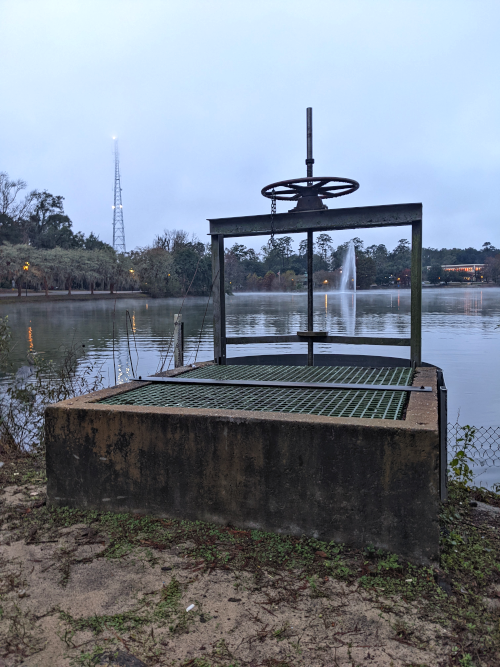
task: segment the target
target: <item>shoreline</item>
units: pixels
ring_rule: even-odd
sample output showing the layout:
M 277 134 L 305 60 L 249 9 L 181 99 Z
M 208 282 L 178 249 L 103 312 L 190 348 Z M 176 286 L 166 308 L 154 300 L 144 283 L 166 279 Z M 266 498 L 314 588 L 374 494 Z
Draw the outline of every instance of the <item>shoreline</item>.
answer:
M 138 291 L 134 292 L 117 292 L 112 294 L 105 292 L 97 292 L 92 295 L 88 292 L 80 293 L 75 291 L 70 295 L 66 293 L 62 294 L 52 292 L 48 297 L 41 293 L 33 293 L 26 296 L 24 294 L 20 297 L 0 290 L 0 308 L 2 304 L 9 305 L 23 303 L 37 303 L 41 302 L 45 303 L 67 301 L 83 301 L 125 299 L 133 299 L 156 298 L 143 292 Z M 447 285 L 422 285 L 422 290 L 435 289 L 446 289 L 458 287 L 466 289 L 491 288 L 499 287 L 499 284 L 489 283 L 455 283 Z M 410 291 L 411 287 L 383 286 L 379 286 L 361 290 L 359 288 L 356 292 L 363 292 L 391 290 L 398 289 L 404 291 Z M 306 291 L 280 292 L 260 292 L 234 291 L 232 295 L 265 294 L 279 293 L 280 294 L 306 294 Z M 317 292 L 318 294 L 339 293 L 337 289 L 329 292 Z
M 138 291 L 136 292 L 120 292 L 112 294 L 108 293 L 95 293 L 92 295 L 89 293 L 80 293 L 76 292 L 71 294 L 51 294 L 47 297 L 44 293 L 38 296 L 32 295 L 18 297 L 9 295 L 3 296 L 0 292 L 0 307 L 5 304 L 8 305 L 24 303 L 46 303 L 66 301 L 81 301 L 106 300 L 140 298 L 140 299 L 149 298 L 147 294 Z
M 422 284 L 422 290 L 433 289 L 467 288 L 471 289 L 496 288 L 500 287 L 500 284 L 494 283 L 449 283 L 451 284 L 433 285 Z M 256 292 L 235 290 L 232 295 L 225 296 L 244 295 L 267 294 L 280 294 L 303 295 L 307 295 L 307 290 L 276 291 L 272 290 L 268 291 L 258 291 Z M 404 291 L 411 291 L 411 286 L 399 286 L 395 285 L 387 286 L 373 286 L 367 289 L 356 288 L 356 293 L 362 293 L 395 290 Z M 314 294 L 353 294 L 352 289 L 348 292 L 343 292 L 335 289 L 324 291 L 315 289 Z

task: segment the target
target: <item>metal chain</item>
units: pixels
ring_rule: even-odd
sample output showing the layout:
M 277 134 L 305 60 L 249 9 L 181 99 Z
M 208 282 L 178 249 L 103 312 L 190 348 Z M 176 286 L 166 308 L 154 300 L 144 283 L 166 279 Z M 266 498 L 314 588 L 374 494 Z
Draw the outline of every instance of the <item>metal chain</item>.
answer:
M 275 233 L 274 224 L 274 217 L 276 214 L 276 196 L 274 187 L 272 191 L 271 208 L 271 234 L 270 243 L 273 248 L 274 244 L 274 237 Z

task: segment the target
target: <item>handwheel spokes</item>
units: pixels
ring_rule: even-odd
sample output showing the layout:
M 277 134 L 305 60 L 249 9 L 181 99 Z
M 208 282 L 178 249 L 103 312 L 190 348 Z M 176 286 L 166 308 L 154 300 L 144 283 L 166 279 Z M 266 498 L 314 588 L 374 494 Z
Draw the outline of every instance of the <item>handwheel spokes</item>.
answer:
M 303 196 L 312 196 L 316 195 L 320 193 L 326 193 L 332 190 L 340 190 L 349 188 L 353 187 L 349 184 L 340 185 L 334 186 L 323 186 L 319 184 L 315 184 L 311 186 L 298 186 L 300 185 L 286 186 L 287 187 L 291 187 L 291 189 L 285 190 L 278 190 L 274 193 L 277 195 L 284 195 L 300 193 L 302 197 Z
M 311 176 L 296 179 L 278 182 L 269 185 L 262 189 L 261 194 L 267 198 L 285 201 L 298 201 L 297 205 L 294 211 L 299 210 L 319 210 L 327 208 L 320 200 L 329 199 L 346 195 L 351 193 L 359 188 L 358 182 L 351 179 L 335 177 L 315 177 Z

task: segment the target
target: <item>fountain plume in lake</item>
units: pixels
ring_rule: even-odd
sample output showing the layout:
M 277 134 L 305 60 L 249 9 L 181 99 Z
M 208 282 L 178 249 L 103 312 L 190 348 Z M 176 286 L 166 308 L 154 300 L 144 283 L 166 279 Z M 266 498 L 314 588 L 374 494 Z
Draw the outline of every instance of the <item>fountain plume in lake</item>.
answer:
M 355 293 L 356 289 L 356 272 L 355 249 L 352 239 L 349 243 L 343 262 L 340 290 L 342 293 L 352 289 Z
M 355 336 L 356 318 L 356 292 L 351 291 L 350 293 L 342 293 L 340 296 L 340 315 L 344 328 L 345 334 L 349 336 Z

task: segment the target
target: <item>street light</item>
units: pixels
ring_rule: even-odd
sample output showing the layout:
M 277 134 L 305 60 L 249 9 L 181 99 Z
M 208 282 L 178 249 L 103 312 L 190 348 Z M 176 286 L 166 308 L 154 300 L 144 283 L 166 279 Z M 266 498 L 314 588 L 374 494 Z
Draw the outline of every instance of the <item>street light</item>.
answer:
M 23 267 L 23 270 L 27 272 L 28 270 L 29 272 L 29 262 L 26 261 Z M 25 295 L 27 298 L 27 276 L 26 274 L 25 281 Z

